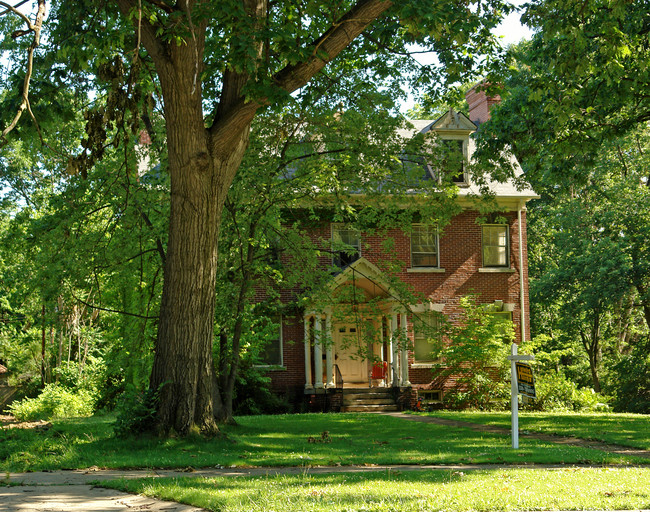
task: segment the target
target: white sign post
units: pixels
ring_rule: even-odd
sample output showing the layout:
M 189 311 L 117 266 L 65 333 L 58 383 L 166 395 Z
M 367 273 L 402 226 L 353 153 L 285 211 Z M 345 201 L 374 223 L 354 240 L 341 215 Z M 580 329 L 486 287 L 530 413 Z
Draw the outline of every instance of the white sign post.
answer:
M 518 422 L 518 387 L 516 365 L 516 361 L 527 361 L 534 360 L 534 355 L 518 355 L 517 350 L 517 344 L 512 343 L 511 348 L 511 355 L 507 357 L 511 362 L 511 407 L 512 449 L 519 449 Z

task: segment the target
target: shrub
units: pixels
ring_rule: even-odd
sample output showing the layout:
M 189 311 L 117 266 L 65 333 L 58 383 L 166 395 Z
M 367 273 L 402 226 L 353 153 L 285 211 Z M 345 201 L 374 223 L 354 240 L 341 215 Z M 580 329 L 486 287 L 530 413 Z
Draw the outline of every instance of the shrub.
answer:
M 245 415 L 278 414 L 287 413 L 291 411 L 291 407 L 287 400 L 274 394 L 270 388 L 270 378 L 263 374 L 261 369 L 251 365 L 244 364 L 240 369 L 235 386 L 235 390 L 233 402 L 234 416 Z
M 616 378 L 612 386 L 615 396 L 613 404 L 615 411 L 641 413 L 646 414 L 650 413 L 650 337 L 646 337 L 635 346 L 630 354 L 623 357 L 613 368 Z
M 16 418 L 22 421 L 32 421 L 32 420 L 91 416 L 94 410 L 95 396 L 87 390 L 80 390 L 72 391 L 62 386 L 55 384 L 48 384 L 36 398 L 27 398 L 11 404 L 8 409 Z
M 126 437 L 152 431 L 155 420 L 159 394 L 158 390 L 149 389 L 144 392 L 140 392 L 130 389 L 123 393 L 116 408 L 117 415 L 115 423 L 113 425 L 114 432 L 117 437 Z
M 606 397 L 595 392 L 590 388 L 579 388 L 576 384 L 561 373 L 551 372 L 550 373 L 537 375 L 535 385 L 537 398 L 525 404 L 523 408 L 530 410 L 551 412 L 552 411 L 600 411 L 608 409 Z

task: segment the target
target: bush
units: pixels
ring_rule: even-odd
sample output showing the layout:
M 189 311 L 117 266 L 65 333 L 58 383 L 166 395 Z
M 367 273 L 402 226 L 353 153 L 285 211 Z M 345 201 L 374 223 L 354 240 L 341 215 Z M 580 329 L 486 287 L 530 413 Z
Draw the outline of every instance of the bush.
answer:
M 613 368 L 616 378 L 612 386 L 615 396 L 613 404 L 614 408 L 617 412 L 629 412 L 646 414 L 650 413 L 650 337 L 646 337 L 635 346 L 630 354 L 624 357 Z
M 445 393 L 444 398 L 445 407 L 453 409 L 500 410 L 506 409 L 510 398 L 510 387 L 508 383 L 503 380 L 496 380 L 488 375 L 478 374 L 464 378 L 460 386 Z
M 62 386 L 55 384 L 48 384 L 36 398 L 27 398 L 9 405 L 8 410 L 20 421 L 46 420 L 57 418 L 63 418 L 91 416 L 94 410 L 95 402 L 95 396 L 87 390 L 80 390 L 72 391 Z
M 159 398 L 159 394 L 157 390 L 148 389 L 144 392 L 138 392 L 132 389 L 123 393 L 119 403 L 116 408 L 117 415 L 116 420 L 113 426 L 114 432 L 117 437 L 126 437 L 152 431 L 155 422 L 157 406 Z
M 578 388 L 576 384 L 561 373 L 551 372 L 550 373 L 537 375 L 535 385 L 537 398 L 525 404 L 524 409 L 529 410 L 550 412 L 555 411 L 573 411 L 590 412 L 608 410 L 607 398 L 595 392 L 590 388 Z
M 247 415 L 274 414 L 281 414 L 291 412 L 291 407 L 287 400 L 280 397 L 271 391 L 270 386 L 270 378 L 263 374 L 261 369 L 251 365 L 244 364 L 240 369 L 235 386 L 235 390 L 233 402 L 233 412 L 234 416 Z

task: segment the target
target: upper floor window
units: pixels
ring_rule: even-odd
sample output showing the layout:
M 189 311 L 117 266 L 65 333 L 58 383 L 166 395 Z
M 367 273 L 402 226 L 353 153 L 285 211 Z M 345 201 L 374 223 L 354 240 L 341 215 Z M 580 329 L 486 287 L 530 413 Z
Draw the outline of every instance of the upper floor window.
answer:
M 438 248 L 438 235 L 436 227 L 420 225 L 414 226 L 411 235 L 411 267 L 439 267 Z
M 341 225 L 332 225 L 332 241 L 333 263 L 340 268 L 346 267 L 355 261 L 360 258 L 360 234 L 358 230 Z
M 509 246 L 508 225 L 482 225 L 482 255 L 484 267 L 509 267 Z

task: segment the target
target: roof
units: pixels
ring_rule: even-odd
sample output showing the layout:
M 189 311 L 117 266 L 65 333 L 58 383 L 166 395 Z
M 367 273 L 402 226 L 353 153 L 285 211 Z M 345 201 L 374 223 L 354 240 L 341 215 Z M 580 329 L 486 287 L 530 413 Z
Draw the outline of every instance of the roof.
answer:
M 420 134 L 425 135 L 430 132 L 434 132 L 444 139 L 445 137 L 467 138 L 467 155 L 470 160 L 476 148 L 476 141 L 471 135 L 478 127 L 464 114 L 451 109 L 436 120 L 407 120 L 407 124 L 413 128 L 403 128 L 397 133 L 407 140 Z M 540 196 L 530 187 L 520 188 L 514 181 L 500 182 L 486 178 L 486 184 L 489 190 L 494 193 L 497 198 L 503 200 L 511 200 L 515 203 L 525 202 Z M 481 195 L 480 186 L 471 182 L 466 186 L 459 187 L 458 197 L 467 197 Z M 513 166 L 516 178 L 523 176 L 523 171 L 515 157 L 511 155 L 510 160 Z

